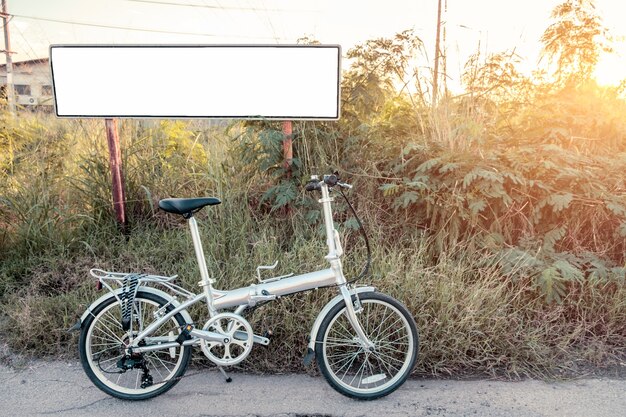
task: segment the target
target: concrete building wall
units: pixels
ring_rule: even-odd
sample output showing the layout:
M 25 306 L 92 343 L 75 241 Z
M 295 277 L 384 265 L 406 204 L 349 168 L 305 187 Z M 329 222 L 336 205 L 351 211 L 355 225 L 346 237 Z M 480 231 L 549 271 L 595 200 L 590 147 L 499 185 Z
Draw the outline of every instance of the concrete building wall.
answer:
M 16 93 L 16 101 L 19 106 L 30 107 L 49 106 L 53 106 L 52 87 L 52 81 L 48 59 L 19 62 L 13 63 L 13 82 Z M 4 90 L 7 84 L 6 65 L 0 66 L 0 84 Z

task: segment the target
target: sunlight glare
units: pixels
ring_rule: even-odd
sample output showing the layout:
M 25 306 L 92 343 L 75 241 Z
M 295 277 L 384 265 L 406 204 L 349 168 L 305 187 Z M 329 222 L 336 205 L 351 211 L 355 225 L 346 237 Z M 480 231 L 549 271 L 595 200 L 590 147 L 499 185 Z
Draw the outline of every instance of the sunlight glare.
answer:
M 626 54 L 621 53 L 617 54 L 604 54 L 599 61 L 594 72 L 594 77 L 598 84 L 602 86 L 616 86 L 620 84 L 620 82 L 626 79 Z

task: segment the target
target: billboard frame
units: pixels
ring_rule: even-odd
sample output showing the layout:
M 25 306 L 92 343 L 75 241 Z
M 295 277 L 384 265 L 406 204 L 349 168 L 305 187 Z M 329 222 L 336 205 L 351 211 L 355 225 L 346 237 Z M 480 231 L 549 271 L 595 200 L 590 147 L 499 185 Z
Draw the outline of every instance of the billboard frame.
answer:
M 111 119 L 115 118 L 130 119 L 230 119 L 253 120 L 310 120 L 331 121 L 340 119 L 341 109 L 341 78 L 342 68 L 341 64 L 342 50 L 340 44 L 318 44 L 312 45 L 290 44 L 51 44 L 49 48 L 49 62 L 52 80 L 54 111 L 56 116 L 60 118 L 78 118 Z M 337 50 L 337 68 L 336 111 L 333 116 L 318 116 L 312 115 L 308 116 L 278 115 L 267 116 L 259 115 L 249 115 L 245 116 L 237 115 L 156 115 L 135 114 L 133 115 L 115 114 L 92 115 L 86 114 L 59 114 L 57 102 L 57 88 L 55 80 L 53 56 L 52 51 L 57 48 L 280 48 L 324 48 Z M 289 65 L 288 61 L 280 65 Z

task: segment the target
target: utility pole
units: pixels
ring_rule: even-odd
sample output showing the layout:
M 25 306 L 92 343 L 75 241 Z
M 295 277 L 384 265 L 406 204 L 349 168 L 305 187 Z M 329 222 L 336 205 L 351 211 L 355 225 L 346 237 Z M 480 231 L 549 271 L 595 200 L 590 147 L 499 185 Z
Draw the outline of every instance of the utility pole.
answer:
M 6 90 L 10 115 L 14 115 L 16 110 L 15 105 L 15 95 L 13 83 L 13 71 L 11 54 L 13 53 L 10 46 L 9 17 L 7 6 L 7 0 L 2 0 L 2 11 L 1 15 L 3 20 L 3 28 L 5 43 L 6 68 L 7 78 L 7 83 Z
M 443 90 L 444 98 L 447 94 L 447 79 L 448 81 L 447 72 L 447 51 L 446 32 L 447 22 L 448 0 L 444 0 L 444 17 L 447 20 L 444 22 L 442 34 L 443 38 L 443 51 L 442 56 L 443 68 L 442 72 L 443 76 Z
M 440 39 L 441 19 L 441 15 L 442 1 L 438 0 L 437 25 L 436 31 L 435 50 L 434 70 L 433 79 L 433 89 L 432 104 L 433 110 L 436 106 L 438 97 L 438 81 L 439 71 L 440 49 Z

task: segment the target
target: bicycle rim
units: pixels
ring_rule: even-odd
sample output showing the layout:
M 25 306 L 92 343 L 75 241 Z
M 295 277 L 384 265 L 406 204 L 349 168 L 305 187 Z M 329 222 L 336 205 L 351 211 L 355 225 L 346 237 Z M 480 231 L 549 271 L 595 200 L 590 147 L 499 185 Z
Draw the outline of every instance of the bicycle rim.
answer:
M 361 398 L 383 395 L 394 390 L 408 375 L 414 363 L 417 347 L 415 342 L 416 338 L 407 318 L 397 307 L 386 301 L 377 298 L 361 299 L 363 309 L 359 316 L 359 320 L 366 335 L 374 345 L 374 351 L 369 351 L 362 346 L 349 321 L 344 306 L 331 320 L 324 332 L 322 342 L 323 359 L 328 375 L 340 389 Z
M 134 335 L 141 331 L 154 320 L 154 313 L 161 307 L 156 301 L 137 296 L 133 308 L 133 317 L 130 331 L 123 331 L 121 324 L 121 309 L 119 303 L 114 302 L 106 306 L 94 317 L 85 339 L 85 349 L 87 362 L 96 378 L 108 388 L 119 393 L 129 395 L 145 395 L 160 389 L 173 378 L 184 363 L 184 348 L 180 346 L 173 348 L 143 353 L 142 355 L 154 381 L 153 385 L 141 389 L 143 370 L 138 368 L 122 371 L 118 366 L 118 362 L 124 355 L 123 347 L 127 342 L 131 331 Z M 173 316 L 154 332 L 151 337 L 171 337 L 179 334 L 180 326 Z

